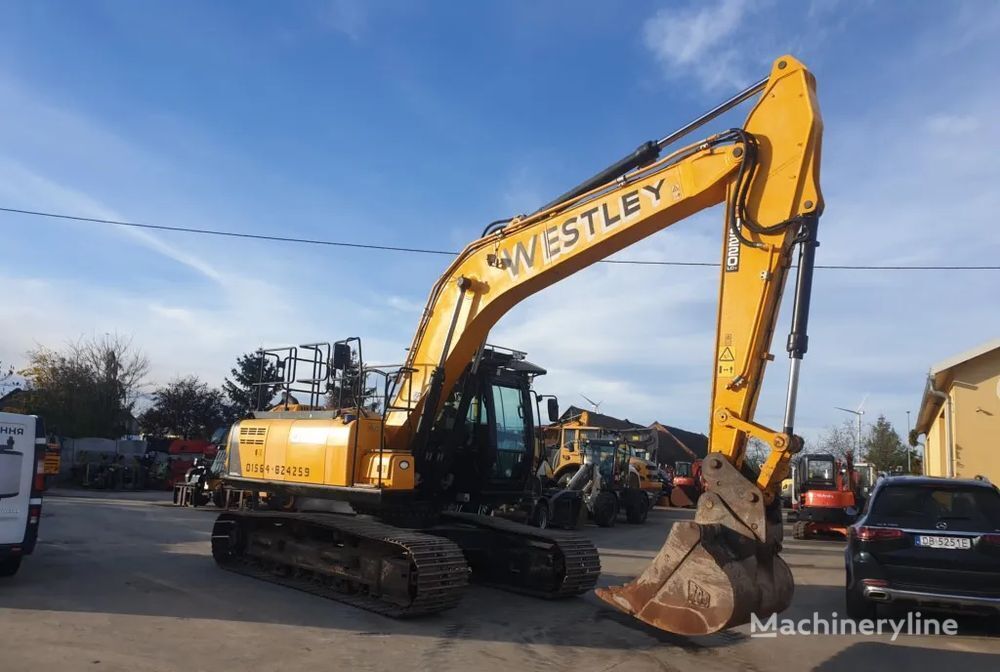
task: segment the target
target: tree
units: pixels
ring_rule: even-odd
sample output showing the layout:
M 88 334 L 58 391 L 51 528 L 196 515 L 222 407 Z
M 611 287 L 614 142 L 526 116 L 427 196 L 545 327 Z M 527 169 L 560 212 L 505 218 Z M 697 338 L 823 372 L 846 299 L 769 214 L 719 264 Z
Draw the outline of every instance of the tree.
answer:
M 27 411 L 44 417 L 50 430 L 65 436 L 117 438 L 129 432 L 135 403 L 149 368 L 148 359 L 133 345 L 130 338 L 107 334 L 102 338 L 83 339 L 69 346 L 62 352 L 40 347 L 28 353 L 28 366 L 19 373 L 24 376 L 26 393 L 25 406 Z
M 851 420 L 847 419 L 840 424 L 828 427 L 819 438 L 815 451 L 807 451 L 834 455 L 838 460 L 845 461 L 848 453 L 857 454 L 857 433 L 856 426 Z
M 8 380 L 14 375 L 14 367 L 11 365 L 5 365 L 0 361 L 0 386 L 5 385 Z
M 748 440 L 745 453 L 745 463 L 749 466 L 756 472 L 758 472 L 770 454 L 770 447 L 763 441 L 755 437 L 753 437 Z
M 374 397 L 377 391 L 377 386 L 367 387 L 367 381 L 356 353 L 352 353 L 351 361 L 337 379 L 331 381 L 328 387 L 326 398 L 326 405 L 330 408 L 356 408 L 362 406 L 370 410 L 378 410 L 379 400 Z
M 863 442 L 864 453 L 866 461 L 875 465 L 878 470 L 889 472 L 894 471 L 896 467 L 906 468 L 906 450 L 899 435 L 884 415 L 880 415 L 875 423 L 868 432 Z
M 177 436 L 187 439 L 210 437 L 216 428 L 226 423 L 227 417 L 227 409 L 222 392 L 211 388 L 195 376 L 177 379 L 153 392 L 153 405 L 138 418 L 145 433 L 162 436 Z
M 258 352 L 244 354 L 238 357 L 235 367 L 231 369 L 230 377 L 224 380 L 222 390 L 230 402 L 231 412 L 234 418 L 245 417 L 252 411 L 258 408 L 257 399 L 261 398 L 261 407 L 267 407 L 280 388 L 280 385 L 260 386 L 255 384 L 261 381 L 274 381 L 278 379 L 277 369 L 272 361 L 265 360 L 263 377 L 260 370 L 261 358 Z

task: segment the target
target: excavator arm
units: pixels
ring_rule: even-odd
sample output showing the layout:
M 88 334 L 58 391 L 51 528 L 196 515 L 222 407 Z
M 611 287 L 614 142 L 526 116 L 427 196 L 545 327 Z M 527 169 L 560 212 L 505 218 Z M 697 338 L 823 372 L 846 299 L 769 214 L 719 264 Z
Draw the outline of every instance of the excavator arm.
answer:
M 501 228 L 469 244 L 434 285 L 412 344 L 392 404 L 397 410 L 386 417 L 389 447 L 418 450 L 442 401 L 442 392 L 451 388 L 485 342 L 490 329 L 517 303 L 550 285 L 710 206 L 726 202 L 712 400 L 711 447 L 740 468 L 747 438 L 754 435 L 778 449 L 792 447 L 793 407 L 779 432 L 752 423 L 794 244 L 799 243 L 805 261 L 796 291 L 796 318 L 788 347 L 794 363 L 789 392 L 793 401 L 799 360 L 806 349 L 805 333 L 816 222 L 823 205 L 817 178 L 822 127 L 813 78 L 801 63 L 787 56 L 777 60 L 769 77 L 732 100 L 740 101 L 760 92 L 743 128 L 721 133 L 657 159 L 655 154 L 679 135 L 644 144 L 636 153 L 601 174 L 609 179 L 593 179 L 531 216 L 515 218 Z M 770 460 L 757 481 L 769 501 L 787 468 L 787 457 Z
M 822 126 L 812 74 L 796 59 L 786 56 L 776 60 L 768 77 L 667 138 L 640 146 L 637 151 L 532 215 L 509 220 L 467 246 L 433 287 L 397 385 L 385 428 L 388 449 L 419 452 L 427 447 L 444 391 L 452 389 L 470 361 L 476 362 L 492 326 L 519 301 L 584 268 L 710 206 L 725 202 L 714 371 L 711 400 L 710 451 L 704 462 L 705 490 L 693 521 L 675 524 L 661 551 L 642 576 L 624 586 L 598 590 L 601 599 L 657 627 L 682 634 L 703 634 L 748 621 L 751 613 L 764 615 L 785 609 L 794 590 L 790 570 L 780 558 L 781 522 L 776 503 L 780 482 L 789 472 L 789 460 L 802 444 L 793 434 L 799 363 L 807 348 L 806 332 L 817 222 L 824 205 L 818 183 Z M 784 424 L 776 431 L 753 421 L 783 291 L 796 247 L 798 268 L 792 322 L 787 348 L 791 361 Z M 668 145 L 740 102 L 760 94 L 742 126 L 659 156 Z M 773 450 L 758 475 L 749 474 L 744 465 L 745 446 L 751 436 L 764 440 Z

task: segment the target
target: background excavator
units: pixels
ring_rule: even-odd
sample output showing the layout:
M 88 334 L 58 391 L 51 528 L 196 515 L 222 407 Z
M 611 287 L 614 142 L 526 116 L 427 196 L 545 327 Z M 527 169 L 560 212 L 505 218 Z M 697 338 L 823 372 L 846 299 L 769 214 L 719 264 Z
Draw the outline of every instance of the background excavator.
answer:
M 875 481 L 873 465 L 854 462 L 852 453 L 848 451 L 843 462 L 828 454 L 804 454 L 799 457 L 796 471 L 796 500 L 793 504 L 794 516 L 793 536 L 797 539 L 808 539 L 817 535 L 834 534 L 847 538 L 848 530 L 862 509 Z
M 221 566 L 398 617 L 438 611 L 456 604 L 468 575 L 487 584 L 548 597 L 577 594 L 595 583 L 600 563 L 592 544 L 577 534 L 538 529 L 483 514 L 523 496 L 532 478 L 531 392 L 524 383 L 524 364 L 484 348 L 489 331 L 518 301 L 709 206 L 725 203 L 717 330 L 711 401 L 710 450 L 704 462 L 705 488 L 694 521 L 676 522 L 658 556 L 642 575 L 628 585 L 598 590 L 602 600 L 659 628 L 683 634 L 708 633 L 785 609 L 794 589 L 790 570 L 780 558 L 781 521 L 776 492 L 801 441 L 792 434 L 800 363 L 804 354 L 818 216 L 824 207 L 818 181 L 822 128 L 812 75 L 793 57 L 777 59 L 768 77 L 674 133 L 650 142 L 530 215 L 494 222 L 453 261 L 433 287 L 404 364 L 395 370 L 366 368 L 358 339 L 264 353 L 277 361 L 287 393 L 297 384 L 310 397 L 306 410 L 257 413 L 231 428 L 226 479 L 236 487 L 344 501 L 375 520 L 330 513 L 231 511 L 220 514 L 212 533 L 212 553 Z M 787 349 L 791 360 L 783 428 L 773 431 L 753 421 L 783 289 L 796 247 L 798 270 Z M 660 155 L 692 131 L 759 93 L 744 125 Z M 744 468 L 745 443 L 751 436 L 767 442 L 773 450 L 758 474 Z M 350 380 L 381 375 L 385 401 L 377 411 Z M 314 410 L 329 385 L 349 392 L 335 410 Z

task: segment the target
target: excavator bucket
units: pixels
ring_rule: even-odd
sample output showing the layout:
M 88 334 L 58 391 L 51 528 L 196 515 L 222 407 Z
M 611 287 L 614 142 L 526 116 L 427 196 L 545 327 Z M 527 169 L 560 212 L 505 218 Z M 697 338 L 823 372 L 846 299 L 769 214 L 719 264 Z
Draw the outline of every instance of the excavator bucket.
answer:
M 607 603 L 659 629 L 683 635 L 703 635 L 748 622 L 753 613 L 763 620 L 773 613 L 783 611 L 790 603 L 794 588 L 791 572 L 779 555 L 782 528 L 779 511 L 767 510 L 761 491 L 749 481 L 721 454 L 713 453 L 705 461 L 706 490 L 699 500 L 694 521 L 676 522 L 658 555 L 639 577 L 622 586 L 597 589 L 598 596 Z
M 682 487 L 674 487 L 670 494 L 669 500 L 672 507 L 679 508 L 686 508 L 691 507 L 694 503 L 689 495 L 688 495 Z

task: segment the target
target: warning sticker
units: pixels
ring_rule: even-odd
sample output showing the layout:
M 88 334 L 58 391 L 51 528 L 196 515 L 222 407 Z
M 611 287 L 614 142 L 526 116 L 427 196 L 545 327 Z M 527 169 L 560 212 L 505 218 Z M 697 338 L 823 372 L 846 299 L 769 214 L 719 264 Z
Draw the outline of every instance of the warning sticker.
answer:
M 720 348 L 718 359 L 718 375 L 721 377 L 735 377 L 735 351 L 733 346 L 727 345 Z

